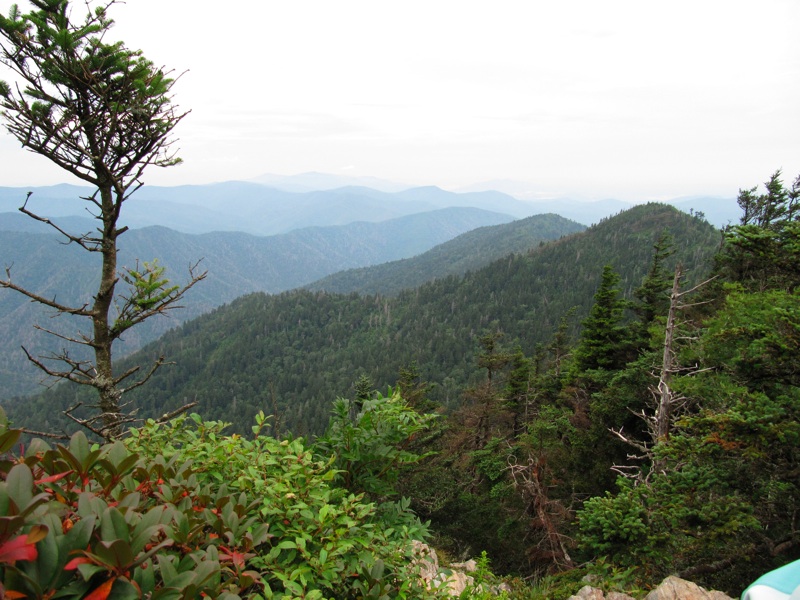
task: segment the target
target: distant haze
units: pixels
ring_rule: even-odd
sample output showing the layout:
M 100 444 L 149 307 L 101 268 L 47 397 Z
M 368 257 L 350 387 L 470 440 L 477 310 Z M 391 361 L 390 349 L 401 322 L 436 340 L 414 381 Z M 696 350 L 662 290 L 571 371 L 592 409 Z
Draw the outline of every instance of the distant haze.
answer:
M 134 228 L 159 225 L 186 233 L 200 233 L 214 231 L 238 231 L 258 235 L 272 235 L 310 226 L 342 225 L 358 221 L 378 222 L 402 216 L 450 207 L 470 207 L 506 215 L 509 220 L 538 214 L 553 213 L 587 226 L 631 207 L 631 203 L 614 199 L 583 201 L 570 198 L 521 200 L 499 191 L 450 192 L 434 186 L 407 188 L 373 178 L 355 178 L 319 173 L 310 173 L 291 177 L 265 176 L 255 181 L 179 186 L 145 186 L 126 203 L 122 218 L 123 224 Z M 28 208 L 44 216 L 87 219 L 86 203 L 78 199 L 91 193 L 91 188 L 60 184 L 46 187 L 0 187 L 0 213 L 15 213 L 14 227 L 21 231 L 27 231 L 17 209 L 31 191 Z M 708 221 L 719 228 L 738 221 L 741 212 L 734 198 L 694 196 L 668 201 L 685 212 L 702 212 Z
M 312 172 L 379 178 L 402 186 L 436 185 L 449 190 L 500 190 L 522 198 L 615 199 L 634 203 L 693 195 L 734 197 L 739 189 L 759 184 L 780 167 L 788 180 L 800 174 L 800 35 L 800 3 L 795 0 L 676 0 L 669 2 L 570 0 L 563 2 L 512 0 L 498 3 L 448 0 L 391 3 L 362 0 L 247 3 L 201 10 L 191 0 L 138 0 L 111 6 L 115 37 L 181 76 L 174 90 L 177 104 L 193 111 L 177 129 L 183 166 L 146 172 L 145 183 L 166 186 L 256 179 L 269 172 L 281 176 Z M 21 150 L 14 139 L 0 134 L 0 187 L 75 183 L 44 159 Z

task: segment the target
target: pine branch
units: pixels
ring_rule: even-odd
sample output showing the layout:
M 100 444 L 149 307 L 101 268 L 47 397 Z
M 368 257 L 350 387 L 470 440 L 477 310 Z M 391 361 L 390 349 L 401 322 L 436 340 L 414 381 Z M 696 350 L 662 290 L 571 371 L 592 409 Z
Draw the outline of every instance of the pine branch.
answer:
M 18 210 L 27 216 L 39 222 L 41 222 L 51 227 L 57 231 L 67 239 L 69 243 L 76 243 L 88 251 L 93 252 L 99 251 L 99 240 L 95 238 L 90 238 L 88 233 L 78 236 L 69 233 L 64 230 L 47 218 L 38 215 L 27 209 L 27 203 L 33 192 L 28 192 L 24 204 Z
M 91 313 L 87 308 L 88 304 L 84 304 L 81 308 L 67 306 L 56 301 L 55 298 L 51 299 L 44 297 L 16 284 L 11 281 L 11 265 L 6 268 L 7 280 L 0 280 L 0 288 L 11 289 L 27 297 L 33 301 L 54 309 L 62 313 L 86 317 L 90 317 Z
M 161 424 L 167 422 L 172 419 L 180 415 L 199 404 L 197 401 L 193 401 L 184 405 L 177 409 L 163 415 L 158 419 L 156 421 L 157 424 Z

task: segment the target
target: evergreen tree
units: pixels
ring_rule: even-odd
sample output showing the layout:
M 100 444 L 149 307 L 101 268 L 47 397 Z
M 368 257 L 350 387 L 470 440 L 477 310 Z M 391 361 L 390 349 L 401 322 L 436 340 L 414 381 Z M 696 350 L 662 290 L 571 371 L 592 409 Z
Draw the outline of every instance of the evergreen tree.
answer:
M 85 420 L 69 415 L 103 437 L 115 437 L 132 417 L 123 413 L 122 394 L 144 383 L 164 361 L 162 356 L 139 380 L 130 380 L 140 369 L 135 366 L 121 373 L 115 372 L 111 347 L 129 328 L 174 307 L 187 289 L 205 276 L 192 274 L 190 283 L 182 288 L 170 285 L 155 261 L 120 273 L 117 264 L 118 239 L 128 228 L 117 226 L 122 206 L 142 184 L 141 177 L 149 165 L 169 167 L 180 162 L 172 148 L 172 131 L 186 114 L 178 112 L 170 100 L 174 79 L 136 51 L 130 50 L 121 42 L 108 42 L 113 22 L 106 13 L 113 0 L 91 9 L 82 22 L 72 20 L 72 8 L 68 0 L 36 0 L 32 12 L 22 15 L 15 4 L 7 17 L 0 14 L 0 62 L 11 70 L 21 85 L 13 85 L 0 81 L 0 105 L 6 129 L 27 149 L 46 158 L 96 189 L 91 195 L 83 199 L 98 222 L 97 231 L 79 235 L 69 233 L 29 208 L 30 193 L 20 209 L 23 213 L 56 229 L 67 241 L 101 257 L 99 284 L 89 303 L 66 305 L 13 282 L 8 268 L 0 287 L 14 290 L 55 311 L 88 319 L 91 333 L 52 334 L 69 343 L 88 349 L 93 359 L 65 351 L 49 357 L 36 357 L 26 351 L 29 360 L 48 375 L 94 388 L 98 394 L 100 415 Z M 121 278 L 128 286 L 128 291 L 119 293 L 116 286 Z
M 479 340 L 481 348 L 477 361 L 479 367 L 486 369 L 487 381 L 491 388 L 495 375 L 507 365 L 511 358 L 507 352 L 501 351 L 500 342 L 504 336 L 500 331 L 483 335 Z
M 401 395 L 411 407 L 415 408 L 418 412 L 431 412 L 437 408 L 437 404 L 428 398 L 428 394 L 434 387 L 434 385 L 422 379 L 419 367 L 416 361 L 412 361 L 410 365 L 401 368 L 396 385 Z
M 720 258 L 722 272 L 728 279 L 739 283 L 756 292 L 775 287 L 792 291 L 800 285 L 800 176 L 787 191 L 781 179 L 781 172 L 777 170 L 765 184 L 766 194 L 757 194 L 757 188 L 740 190 L 738 201 L 743 211 L 740 224 L 729 228 L 725 233 L 725 246 Z
M 669 305 L 669 291 L 672 284 L 672 275 L 670 271 L 665 265 L 666 260 L 675 253 L 672 236 L 664 230 L 659 236 L 653 247 L 654 251 L 653 258 L 648 272 L 639 288 L 634 291 L 634 297 L 640 302 L 633 307 L 640 320 L 642 329 L 646 329 L 656 316 L 665 314 Z
M 613 370 L 624 365 L 628 356 L 629 344 L 628 332 L 623 322 L 624 312 L 628 304 L 620 295 L 618 287 L 620 277 L 609 264 L 603 270 L 599 287 L 594 296 L 594 303 L 587 318 L 582 323 L 582 330 L 579 342 L 573 354 L 574 368 L 578 371 L 587 371 L 600 369 Z
M 511 355 L 509 361 L 509 370 L 505 387 L 504 394 L 506 405 L 512 416 L 512 434 L 514 438 L 518 437 L 523 430 L 528 407 L 528 403 L 531 381 L 531 361 L 523 353 L 521 347 L 517 347 Z

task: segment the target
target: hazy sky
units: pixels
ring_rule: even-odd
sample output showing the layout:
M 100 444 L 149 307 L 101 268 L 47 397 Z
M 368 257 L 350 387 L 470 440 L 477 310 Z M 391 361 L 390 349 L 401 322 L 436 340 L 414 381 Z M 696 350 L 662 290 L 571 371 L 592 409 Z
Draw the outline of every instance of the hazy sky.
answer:
M 251 0 L 205 4 L 192 0 L 130 0 L 113 8 L 114 34 L 158 64 L 186 72 L 175 87 L 175 102 L 192 112 L 177 129 L 184 165 L 146 173 L 146 184 L 171 185 L 253 178 L 263 173 L 290 174 L 312 171 L 382 178 L 410 184 L 432 184 L 451 189 L 493 179 L 526 182 L 519 190 L 551 196 L 614 197 L 633 201 L 699 194 L 734 196 L 739 188 L 763 183 L 777 167 L 792 181 L 800 172 L 800 4 L 797 0 L 545 1 L 389 0 Z M 23 151 L 4 131 L 0 138 L 0 185 L 39 185 L 67 180 L 43 159 Z

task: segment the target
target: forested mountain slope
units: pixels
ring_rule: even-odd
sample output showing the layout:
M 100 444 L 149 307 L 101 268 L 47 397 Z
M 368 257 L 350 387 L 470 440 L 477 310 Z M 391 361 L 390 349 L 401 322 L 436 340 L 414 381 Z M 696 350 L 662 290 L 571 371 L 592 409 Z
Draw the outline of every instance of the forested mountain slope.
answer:
M 341 271 L 306 286 L 309 290 L 345 293 L 396 295 L 400 290 L 419 286 L 428 281 L 452 275 L 461 275 L 512 253 L 525 252 L 540 243 L 584 230 L 584 226 L 554 214 L 523 218 L 507 225 L 482 227 L 466 233 L 440 245 L 423 254 L 410 258 L 373 266 Z
M 131 396 L 146 415 L 159 415 L 190 399 L 199 401 L 198 411 L 206 417 L 232 421 L 243 430 L 258 410 L 276 413 L 279 426 L 299 432 L 319 432 L 328 419 L 332 399 L 350 393 L 352 384 L 360 375 L 368 375 L 379 389 L 395 382 L 400 369 L 415 362 L 424 378 L 437 384 L 431 396 L 452 408 L 461 401 L 460 391 L 476 372 L 475 357 L 479 337 L 487 331 L 503 331 L 510 344 L 516 339 L 527 354 L 551 336 L 562 316 L 576 306 L 575 324 L 587 314 L 604 265 L 610 262 L 620 274 L 626 294 L 640 285 L 651 260 L 655 241 L 665 229 L 673 235 L 676 251 L 673 259 L 682 261 L 694 278 L 707 270 L 719 243 L 719 232 L 704 221 L 663 205 L 651 204 L 636 207 L 577 234 L 532 250 L 529 254 L 509 256 L 461 278 L 452 276 L 403 292 L 394 298 L 297 291 L 271 296 L 260 293 L 242 297 L 165 335 L 130 360 L 145 363 L 161 352 L 176 364 L 162 369 L 151 382 Z M 54 403 L 67 404 L 75 401 L 74 391 L 63 388 L 43 399 L 10 404 L 9 414 L 16 422 L 43 428 L 55 425 Z
M 178 324 L 242 295 L 256 291 L 275 293 L 301 286 L 341 269 L 375 264 L 415 255 L 482 225 L 506 223 L 513 219 L 507 215 L 473 208 L 445 208 L 378 223 L 358 222 L 336 227 L 312 227 L 280 235 L 263 237 L 240 233 L 220 232 L 191 235 L 160 227 L 133 229 L 120 238 L 120 266 L 134 267 L 137 261 L 157 261 L 167 268 L 167 277 L 176 282 L 188 280 L 188 268 L 202 259 L 199 268 L 209 271 L 207 279 L 187 293 L 183 310 L 174 312 L 170 319 L 152 319 L 125 335 L 124 342 L 115 349 L 121 354 L 129 353 Z M 43 295 L 71 302 L 89 301 L 89 290 L 95 289 L 96 257 L 73 245 L 68 245 L 47 226 L 13 213 L 2 213 L 0 217 L 0 255 L 3 267 L 10 267 L 13 280 Z M 36 353 L 59 350 L 61 342 L 34 329 L 35 322 L 65 333 L 72 331 L 67 317 L 50 320 L 47 311 L 11 290 L 0 290 L 0 398 L 34 391 L 39 374 L 25 360 L 20 347 L 24 345 Z M 89 231 L 95 225 L 89 220 L 68 217 L 54 220 L 61 226 L 75 232 Z M 32 232 L 30 223 L 38 226 Z M 30 231 L 13 230 L 27 227 Z

